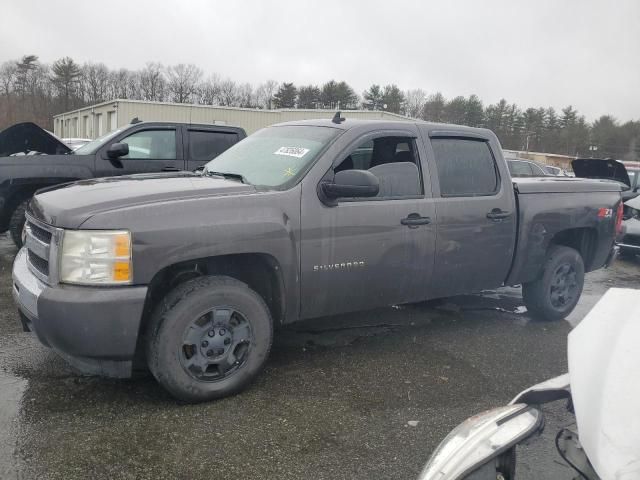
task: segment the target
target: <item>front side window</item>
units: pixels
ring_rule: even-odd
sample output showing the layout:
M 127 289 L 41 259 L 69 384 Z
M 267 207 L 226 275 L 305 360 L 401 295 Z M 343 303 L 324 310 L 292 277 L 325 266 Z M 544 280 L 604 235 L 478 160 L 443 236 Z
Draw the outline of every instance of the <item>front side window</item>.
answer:
M 189 130 L 189 155 L 192 160 L 201 161 L 206 161 L 211 160 L 238 142 L 238 135 L 235 133 L 220 132 L 203 130 Z
M 147 130 L 136 132 L 120 141 L 129 145 L 129 154 L 120 158 L 127 159 L 155 159 L 176 160 L 176 135 L 175 130 L 170 130 L 165 129 L 161 130 Z
M 486 141 L 454 138 L 433 138 L 431 142 L 434 152 L 440 188 L 441 196 L 479 196 L 496 194 L 499 188 L 499 179 L 494 158 Z
M 420 169 L 416 148 L 413 138 L 390 136 L 378 138 L 364 142 L 353 150 L 334 168 L 335 172 L 346 170 L 367 170 L 378 178 L 380 184 L 380 188 L 377 198 L 396 199 L 419 196 L 423 194 Z
M 124 131 L 126 127 L 122 127 L 106 134 L 96 139 L 89 142 L 75 151 L 74 154 L 79 155 L 88 155 L 96 153 L 98 149 L 104 145 L 108 142 L 113 138 Z M 85 130 L 85 134 L 88 134 L 88 126 L 89 124 L 87 119 L 87 130 Z
M 329 127 L 305 126 L 276 126 L 263 129 L 251 135 L 227 150 L 205 165 L 205 174 L 211 174 L 220 173 L 240 175 L 247 183 L 265 187 L 285 188 L 296 183 L 306 172 L 320 153 L 340 134 L 341 130 Z

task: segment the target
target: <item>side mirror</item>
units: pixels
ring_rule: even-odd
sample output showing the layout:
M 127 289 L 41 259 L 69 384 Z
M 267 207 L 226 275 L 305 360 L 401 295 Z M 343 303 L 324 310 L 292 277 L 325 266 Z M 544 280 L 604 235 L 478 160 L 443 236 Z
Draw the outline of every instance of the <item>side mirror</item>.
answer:
M 366 170 L 345 170 L 336 173 L 332 182 L 331 181 L 322 183 L 321 188 L 322 192 L 327 199 L 332 200 L 339 198 L 373 197 L 377 195 L 379 191 L 379 180 L 375 175 Z
M 126 143 L 115 143 L 110 145 L 107 151 L 107 154 L 110 159 L 115 159 L 127 155 L 129 152 L 129 145 Z

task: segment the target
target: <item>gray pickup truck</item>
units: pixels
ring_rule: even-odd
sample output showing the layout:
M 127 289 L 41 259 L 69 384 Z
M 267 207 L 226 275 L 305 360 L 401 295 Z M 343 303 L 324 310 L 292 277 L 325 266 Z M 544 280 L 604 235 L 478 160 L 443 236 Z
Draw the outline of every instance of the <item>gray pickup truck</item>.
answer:
M 26 245 L 18 254 L 13 267 L 13 291 L 25 328 L 85 373 L 127 377 L 137 365 L 147 365 L 157 380 L 177 398 L 194 403 L 237 393 L 253 379 L 267 360 L 275 327 L 302 319 L 474 292 L 506 285 L 523 285 L 524 301 L 532 315 L 549 320 L 565 318 L 579 301 L 586 272 L 604 267 L 615 255 L 614 237 L 622 217 L 620 185 L 610 181 L 552 177 L 512 181 L 495 134 L 487 130 L 418 122 L 356 121 L 338 118 L 278 124 L 255 133 L 209 162 L 202 173 L 151 174 L 80 181 L 37 193 L 28 208 Z

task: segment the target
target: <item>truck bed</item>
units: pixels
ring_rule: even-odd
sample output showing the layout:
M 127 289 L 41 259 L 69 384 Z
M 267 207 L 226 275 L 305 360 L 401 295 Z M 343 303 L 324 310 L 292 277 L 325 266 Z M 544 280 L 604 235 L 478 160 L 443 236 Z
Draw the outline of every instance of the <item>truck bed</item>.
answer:
M 526 178 L 513 178 L 514 187 L 519 194 L 552 193 L 573 193 L 608 192 L 620 192 L 621 185 L 617 182 L 609 180 L 588 179 L 569 177 L 546 177 Z

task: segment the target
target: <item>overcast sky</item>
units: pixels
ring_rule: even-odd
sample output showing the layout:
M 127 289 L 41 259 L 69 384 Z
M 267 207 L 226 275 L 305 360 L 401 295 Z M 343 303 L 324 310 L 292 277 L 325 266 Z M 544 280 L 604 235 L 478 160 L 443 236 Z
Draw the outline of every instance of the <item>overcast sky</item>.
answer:
M 192 1 L 132 0 L 70 1 L 2 0 L 0 18 L 0 62 L 34 52 L 46 63 L 67 55 L 79 62 L 103 62 L 113 68 L 139 69 L 149 60 L 166 64 L 195 63 L 206 72 L 256 84 L 268 79 L 318 85 L 330 79 L 345 80 L 360 94 L 371 84 L 396 83 L 403 89 L 422 88 L 428 93 L 441 92 L 447 97 L 476 93 L 486 103 L 493 103 L 503 97 L 521 107 L 573 105 L 590 120 L 608 112 L 621 120 L 640 119 L 640 0 L 590 0 L 400 1 L 295 0 L 287 1 Z

